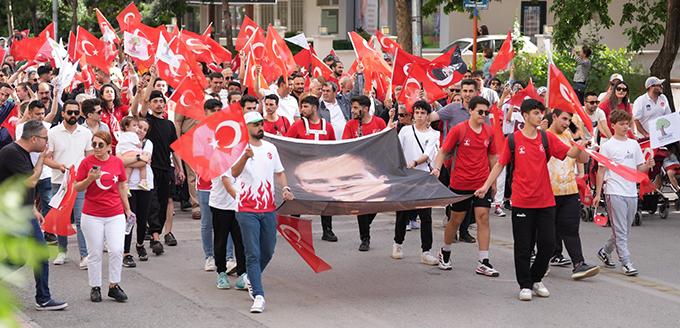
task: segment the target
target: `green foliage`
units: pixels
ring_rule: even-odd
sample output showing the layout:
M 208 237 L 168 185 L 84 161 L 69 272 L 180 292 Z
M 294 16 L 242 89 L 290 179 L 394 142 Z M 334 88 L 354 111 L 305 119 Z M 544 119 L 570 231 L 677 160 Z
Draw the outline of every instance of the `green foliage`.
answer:
M 635 2 L 624 3 L 622 17 L 618 25 L 624 26 L 624 24 L 633 24 L 624 29 L 624 34 L 629 37 L 630 42 L 627 48 L 632 51 L 640 51 L 648 44 L 656 43 L 664 33 L 666 22 L 668 18 L 666 1 L 660 0 L 639 0 Z
M 587 91 L 602 92 L 607 90 L 610 74 L 619 73 L 623 75 L 631 90 L 630 97 L 636 97 L 643 93 L 645 76 L 640 65 L 632 65 L 634 55 L 624 49 L 610 49 L 604 46 L 599 46 L 594 49 L 591 58 L 592 65 L 587 82 Z M 514 63 L 515 68 L 514 75 L 515 79 L 526 82 L 531 78 L 536 86 L 547 86 L 547 74 L 548 60 L 546 54 L 535 54 L 521 53 L 515 56 Z M 561 50 L 553 53 L 553 61 L 568 79 L 572 79 L 576 66 L 576 62 L 569 52 Z M 507 80 L 509 76 L 508 71 L 498 75 L 501 80 Z
M 19 327 L 19 323 L 15 321 L 15 314 L 17 303 L 9 285 L 21 285 L 24 281 L 20 279 L 25 275 L 15 274 L 16 270 L 25 265 L 33 269 L 39 268 L 40 262 L 48 258 L 49 254 L 47 247 L 39 244 L 31 237 L 30 224 L 29 219 L 31 215 L 30 209 L 22 205 L 25 192 L 25 187 L 22 179 L 8 180 L 0 186 L 0 327 Z

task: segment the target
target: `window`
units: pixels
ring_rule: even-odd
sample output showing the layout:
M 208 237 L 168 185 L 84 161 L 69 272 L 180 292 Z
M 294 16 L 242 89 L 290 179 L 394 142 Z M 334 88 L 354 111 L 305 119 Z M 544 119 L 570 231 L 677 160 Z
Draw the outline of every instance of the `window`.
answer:
M 493 48 L 493 40 L 484 40 L 482 41 L 478 41 L 477 46 L 477 53 L 483 53 L 483 50 L 486 48 Z M 472 50 L 472 48 L 469 49 Z
M 276 17 L 280 22 L 281 25 L 284 26 L 290 27 L 288 23 L 288 8 L 289 2 L 287 1 L 279 1 L 276 6 L 277 6 L 276 11 L 277 14 Z
M 339 0 L 317 0 L 317 6 L 338 6 L 339 2 Z
M 338 15 L 339 9 L 321 9 L 321 26 L 325 26 L 328 30 L 328 34 L 338 34 Z
M 304 0 L 290 0 L 290 22 L 287 26 L 289 32 L 299 32 L 303 31 L 304 2 Z
M 201 33 L 200 28 L 200 11 L 198 7 L 191 6 L 187 6 L 184 23 L 184 27 L 183 28 L 196 33 Z
M 533 39 L 536 34 L 542 34 L 544 26 L 546 23 L 546 18 L 547 10 L 545 1 L 535 2 L 537 1 L 523 1 L 521 5 L 521 30 L 523 34 Z

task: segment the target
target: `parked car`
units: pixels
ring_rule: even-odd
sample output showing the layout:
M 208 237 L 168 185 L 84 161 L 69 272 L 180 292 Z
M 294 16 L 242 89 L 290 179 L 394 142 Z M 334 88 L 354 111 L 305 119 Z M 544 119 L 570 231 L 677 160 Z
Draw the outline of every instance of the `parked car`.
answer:
M 486 35 L 478 37 L 477 42 L 477 53 L 481 54 L 485 48 L 490 48 L 494 49 L 494 53 L 498 52 L 507 36 L 508 35 Z M 472 56 L 472 38 L 462 38 L 453 42 L 442 50 L 442 54 L 448 52 L 452 47 L 457 46 L 461 49 L 462 55 Z M 537 46 L 532 42 L 529 37 L 523 36 L 524 45 L 522 51 L 523 52 L 532 53 L 536 53 L 538 50 Z

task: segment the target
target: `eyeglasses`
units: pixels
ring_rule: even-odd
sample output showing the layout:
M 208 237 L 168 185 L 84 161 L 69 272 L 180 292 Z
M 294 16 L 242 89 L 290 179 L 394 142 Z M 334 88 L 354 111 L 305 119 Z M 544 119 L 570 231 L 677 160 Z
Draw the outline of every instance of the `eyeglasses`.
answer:
M 406 117 L 409 115 L 405 113 L 400 113 L 399 112 L 398 117 L 404 118 L 402 117 Z
M 30 80 L 33 82 L 37 82 L 39 80 L 36 78 Z
M 47 142 L 48 141 L 48 137 L 39 136 L 35 136 L 35 137 L 43 139 Z
M 68 110 L 70 111 L 65 111 L 65 114 L 68 115 L 78 115 L 79 113 L 79 111 L 74 111 Z
M 450 89 L 450 93 L 451 92 L 457 93 L 461 91 L 461 89 Z
M 92 142 L 92 144 L 91 144 L 93 148 L 97 149 L 98 148 L 102 148 L 103 150 L 104 146 L 105 148 L 107 144 L 103 142 Z
M 478 115 L 485 116 L 489 115 L 490 113 L 490 111 L 479 110 L 477 111 Z
M 587 103 L 591 105 L 595 105 L 599 104 L 599 101 L 595 100 L 597 101 L 587 101 Z
M 623 92 L 627 92 L 628 88 L 622 88 L 618 87 L 617 86 L 616 91 Z

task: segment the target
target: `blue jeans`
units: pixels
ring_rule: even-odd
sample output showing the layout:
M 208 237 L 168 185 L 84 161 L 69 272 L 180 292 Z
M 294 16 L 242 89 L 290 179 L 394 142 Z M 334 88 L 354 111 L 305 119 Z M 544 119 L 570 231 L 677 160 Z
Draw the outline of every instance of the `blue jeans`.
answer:
M 276 228 L 277 224 L 274 212 L 259 213 L 237 212 L 236 217 L 241 231 L 246 257 L 246 271 L 253 290 L 253 296 L 260 295 L 264 296 L 264 292 L 262 284 L 261 275 L 274 254 L 276 239 Z
M 40 209 L 40 213 L 45 217 L 51 208 L 49 205 L 52 195 L 52 189 L 51 178 L 46 178 L 38 181 L 36 185 L 36 191 L 39 198 Z
M 197 190 L 197 191 L 201 216 L 201 235 L 203 251 L 206 258 L 214 256 L 213 235 L 213 231 L 212 216 L 209 204 L 210 191 Z
M 36 285 L 36 303 L 41 304 L 48 302 L 51 298 L 49 287 L 49 267 L 48 262 L 45 260 L 40 263 L 38 268 L 35 270 L 34 274 Z M 37 242 L 41 245 L 46 245 L 43 233 L 38 222 L 35 218 L 31 219 L 32 230 L 33 236 Z
M 85 192 L 78 192 L 72 213 L 72 222 L 76 223 L 77 239 L 80 256 L 84 257 L 88 255 L 88 253 L 85 239 L 82 232 L 80 223 L 83 206 L 84 202 L 84 198 Z M 66 252 L 68 243 L 68 236 L 58 236 L 58 244 L 60 252 Z M 59 190 L 60 184 L 52 184 L 52 197 Z

